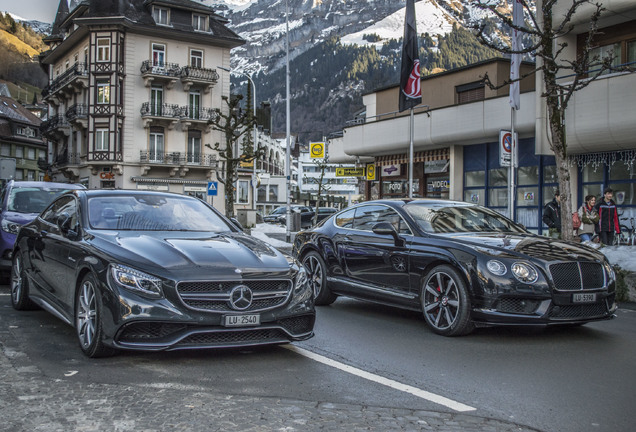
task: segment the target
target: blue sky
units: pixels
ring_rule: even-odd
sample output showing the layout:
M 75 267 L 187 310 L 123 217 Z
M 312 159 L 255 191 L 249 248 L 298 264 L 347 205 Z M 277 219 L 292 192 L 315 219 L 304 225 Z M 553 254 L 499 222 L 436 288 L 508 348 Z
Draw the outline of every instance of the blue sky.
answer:
M 0 11 L 5 12 L 9 12 L 29 20 L 35 19 L 36 20 L 48 23 L 52 23 L 59 4 L 59 0 L 0 0 Z

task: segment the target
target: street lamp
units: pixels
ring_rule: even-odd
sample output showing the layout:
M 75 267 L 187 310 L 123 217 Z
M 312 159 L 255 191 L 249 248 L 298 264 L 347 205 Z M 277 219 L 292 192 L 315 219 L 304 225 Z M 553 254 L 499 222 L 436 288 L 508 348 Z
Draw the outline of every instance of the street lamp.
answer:
M 256 121 L 256 89 L 255 84 L 253 80 L 250 76 L 243 72 L 234 71 L 234 72 L 227 68 L 218 66 L 218 68 L 231 74 L 233 73 L 245 76 L 249 81 L 252 86 L 253 90 L 253 113 L 254 121 Z M 252 209 L 256 210 L 257 189 L 256 174 L 256 159 L 254 159 L 252 163 L 253 163 L 253 175 L 252 182 L 253 192 Z M 256 155 L 258 147 L 257 144 L 257 128 L 255 123 L 253 126 L 253 147 L 254 155 Z

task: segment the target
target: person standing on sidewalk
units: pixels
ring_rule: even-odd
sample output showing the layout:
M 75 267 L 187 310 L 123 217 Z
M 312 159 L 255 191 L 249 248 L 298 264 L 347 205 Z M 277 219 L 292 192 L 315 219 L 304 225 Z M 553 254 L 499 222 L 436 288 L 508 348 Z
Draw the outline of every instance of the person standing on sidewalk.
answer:
M 587 195 L 583 204 L 578 210 L 578 214 L 581 221 L 581 225 L 577 231 L 577 233 L 583 243 L 587 243 L 591 241 L 591 239 L 594 234 L 599 218 L 598 212 L 595 207 L 596 203 L 596 197 L 593 195 Z
M 613 196 L 613 190 L 607 186 L 604 191 L 603 197 L 596 206 L 596 209 L 599 215 L 599 235 L 601 243 L 605 245 L 612 245 L 613 243 L 615 233 L 620 233 L 620 228 L 617 209 L 615 202 L 612 200 Z
M 561 226 L 560 203 L 560 193 L 557 189 L 554 194 L 553 200 L 545 205 L 543 212 L 542 221 L 548 226 L 549 230 L 549 236 L 555 238 L 560 238 Z

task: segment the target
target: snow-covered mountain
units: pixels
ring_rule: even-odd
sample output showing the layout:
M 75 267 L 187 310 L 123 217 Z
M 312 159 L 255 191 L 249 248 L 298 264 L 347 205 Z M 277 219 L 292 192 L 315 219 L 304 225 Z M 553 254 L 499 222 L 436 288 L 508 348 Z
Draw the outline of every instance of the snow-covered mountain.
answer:
M 51 28 L 51 24 L 42 22 L 37 20 L 31 20 L 11 13 L 8 14 L 16 21 L 21 23 L 25 23 L 31 27 L 35 31 L 41 34 L 46 35 L 50 34 Z

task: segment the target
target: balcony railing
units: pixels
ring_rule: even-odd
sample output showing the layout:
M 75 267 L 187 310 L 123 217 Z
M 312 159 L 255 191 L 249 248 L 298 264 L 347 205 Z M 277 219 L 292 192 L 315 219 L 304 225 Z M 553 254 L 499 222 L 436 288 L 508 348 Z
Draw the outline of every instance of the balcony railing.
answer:
M 80 119 L 87 119 L 88 115 L 88 108 L 86 104 L 75 104 L 68 108 L 65 114 L 68 121 L 72 123 Z
M 42 95 L 44 98 L 55 93 L 76 79 L 80 77 L 88 77 L 88 70 L 85 63 L 76 63 L 69 69 L 62 74 L 42 90 Z
M 140 68 L 142 76 L 147 74 L 163 76 L 170 77 L 178 77 L 181 72 L 181 68 L 178 64 L 172 63 L 168 63 L 164 62 L 156 63 L 151 60 L 146 60 L 142 62 L 141 70 Z
M 69 153 L 65 151 L 65 152 L 56 155 L 55 158 L 54 164 L 58 166 L 75 165 L 80 165 L 80 155 L 76 153 Z
M 215 83 L 219 80 L 219 75 L 215 69 L 201 68 L 190 66 L 186 66 L 181 69 L 180 77 L 183 81 L 190 80 L 197 82 L 208 82 Z
M 154 104 L 150 102 L 143 103 L 140 111 L 143 118 L 144 117 L 154 117 L 173 118 L 177 118 L 183 116 L 183 108 L 178 105 L 172 104 Z
M 190 106 L 182 106 L 181 109 L 181 118 L 186 119 L 199 121 L 206 122 L 213 121 L 217 118 L 217 114 L 215 110 L 211 108 L 203 108 L 195 109 Z
M 205 154 L 201 153 L 190 153 L 172 152 L 166 153 L 162 152 L 142 151 L 140 153 L 140 163 L 149 164 L 174 165 L 191 165 L 207 167 L 217 167 L 218 163 L 216 155 Z
M 40 132 L 44 135 L 49 134 L 59 128 L 66 127 L 70 127 L 69 123 L 68 123 L 63 115 L 59 114 L 60 115 L 56 115 L 41 123 L 40 128 Z

